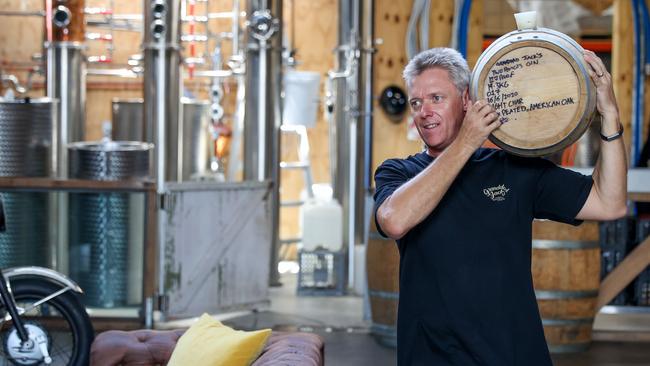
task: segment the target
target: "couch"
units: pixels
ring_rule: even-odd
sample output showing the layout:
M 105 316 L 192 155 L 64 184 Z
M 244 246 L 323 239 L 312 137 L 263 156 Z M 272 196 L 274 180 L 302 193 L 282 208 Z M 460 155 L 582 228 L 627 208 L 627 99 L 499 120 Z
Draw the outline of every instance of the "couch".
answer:
M 97 336 L 92 345 L 90 358 L 92 366 L 115 366 L 119 365 L 130 366 L 165 365 L 169 359 L 178 340 L 185 330 L 150 330 L 120 331 L 112 330 L 101 333 Z M 318 335 L 298 332 L 273 332 L 269 338 L 260 356 L 253 362 L 252 366 L 297 366 L 301 365 L 310 366 L 324 366 L 324 345 L 322 340 Z

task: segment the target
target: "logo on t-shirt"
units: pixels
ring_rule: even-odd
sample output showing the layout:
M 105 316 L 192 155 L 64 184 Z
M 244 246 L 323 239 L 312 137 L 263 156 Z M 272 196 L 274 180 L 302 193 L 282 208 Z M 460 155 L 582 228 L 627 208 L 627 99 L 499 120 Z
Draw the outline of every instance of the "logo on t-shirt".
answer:
M 504 201 L 506 197 L 506 195 L 509 191 L 511 189 L 507 188 L 504 184 L 500 184 L 502 185 L 491 187 L 483 189 L 483 193 L 493 201 Z

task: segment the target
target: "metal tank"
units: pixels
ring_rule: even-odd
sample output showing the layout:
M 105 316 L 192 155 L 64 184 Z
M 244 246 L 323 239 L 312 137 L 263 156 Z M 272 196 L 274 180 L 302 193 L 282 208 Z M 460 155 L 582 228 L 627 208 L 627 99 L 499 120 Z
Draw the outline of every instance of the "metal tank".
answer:
M 116 99 L 112 99 L 112 121 L 111 138 L 115 141 L 145 141 L 144 134 L 143 99 Z
M 70 246 L 70 276 L 79 283 L 86 293 L 85 300 L 88 306 L 107 308 L 125 306 L 129 304 L 129 293 L 132 287 L 140 288 L 141 282 L 133 281 L 133 265 L 130 261 L 141 261 L 142 255 L 134 256 L 130 248 L 143 244 L 131 242 L 134 236 L 133 230 L 142 230 L 142 223 L 138 229 L 131 224 L 138 217 L 131 217 L 134 194 L 114 192 L 110 193 L 82 193 L 70 195 L 70 219 L 69 224 Z M 130 180 L 141 180 L 149 177 L 149 154 L 154 145 L 138 142 L 127 142 L 103 141 L 102 142 L 78 143 L 69 145 L 69 176 L 74 179 L 83 179 L 107 181 Z
M 54 150 L 52 142 L 54 119 L 57 103 L 49 98 L 9 101 L 0 101 L 0 177 L 47 177 L 52 175 Z M 47 193 L 21 192 L 1 192 L 6 214 L 7 231 L 0 234 L 0 268 L 28 265 L 49 266 L 49 234 L 48 230 L 49 208 L 49 198 Z
M 177 147 L 175 150 L 181 154 L 177 159 L 178 163 L 176 167 L 173 167 L 173 162 L 169 161 L 169 169 L 170 173 L 176 172 L 179 181 L 198 180 L 206 176 L 209 169 L 211 140 L 210 131 L 210 125 L 211 121 L 210 112 L 210 103 L 206 101 L 197 100 L 186 98 L 181 99 L 182 118 L 181 122 L 182 126 Z
M 164 167 L 168 181 L 178 182 L 196 180 L 200 180 L 208 174 L 209 170 L 211 140 L 210 131 L 210 102 L 203 100 L 199 100 L 183 97 L 181 101 L 181 119 L 170 119 L 166 121 L 166 138 L 165 153 L 166 159 Z M 150 126 L 144 123 L 143 112 L 143 103 L 141 99 L 117 99 L 112 101 L 113 118 L 112 140 L 154 142 L 152 138 L 153 132 L 149 131 Z
M 585 168 L 594 167 L 597 161 L 600 151 L 600 126 L 601 128 L 600 118 L 594 118 L 591 124 L 587 130 L 575 143 L 575 144 L 563 150 L 547 156 L 548 159 L 559 165 Z

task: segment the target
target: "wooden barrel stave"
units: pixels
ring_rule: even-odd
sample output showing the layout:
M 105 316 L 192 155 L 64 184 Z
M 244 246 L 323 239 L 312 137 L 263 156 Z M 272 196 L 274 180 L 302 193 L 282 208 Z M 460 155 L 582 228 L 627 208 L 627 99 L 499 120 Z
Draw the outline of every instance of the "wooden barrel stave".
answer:
M 578 227 L 549 221 L 534 221 L 533 226 L 533 252 L 532 267 L 533 279 L 540 313 L 549 350 L 553 353 L 576 352 L 585 350 L 591 342 L 592 326 L 596 310 L 596 302 L 598 294 L 600 270 L 600 250 L 598 244 L 598 224 L 594 222 L 587 222 Z
M 366 265 L 368 288 L 372 322 L 371 331 L 380 344 L 396 348 L 396 329 L 399 288 L 399 253 L 395 241 L 381 237 L 372 223 L 366 254 Z

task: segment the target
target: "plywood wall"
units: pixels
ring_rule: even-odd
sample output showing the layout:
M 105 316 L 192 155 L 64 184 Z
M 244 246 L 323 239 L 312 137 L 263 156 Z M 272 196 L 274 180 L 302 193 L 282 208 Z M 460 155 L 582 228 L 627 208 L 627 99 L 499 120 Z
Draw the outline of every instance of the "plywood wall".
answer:
M 337 44 L 338 0 L 285 0 L 283 12 L 285 28 L 285 37 L 290 45 L 295 47 L 297 64 L 296 70 L 318 72 L 321 76 L 321 97 L 324 96 L 324 87 L 328 71 L 334 68 L 335 55 L 333 51 Z M 308 129 L 310 148 L 310 156 L 313 179 L 317 183 L 327 183 L 331 182 L 330 173 L 329 146 L 329 125 L 323 110 L 323 103 L 320 104 L 316 126 Z M 281 174 L 281 201 L 299 200 L 305 193 L 305 178 L 303 172 L 298 170 L 283 170 Z M 280 238 L 296 238 L 301 236 L 299 224 L 300 207 L 285 207 L 281 209 L 280 222 Z M 283 133 L 281 144 L 282 153 L 280 158 L 285 161 L 294 161 L 298 159 L 297 152 L 299 140 L 295 134 Z M 282 248 L 281 256 L 285 259 L 295 259 L 296 245 L 287 245 Z
M 391 85 L 396 85 L 406 90 L 401 74 L 404 67 L 408 61 L 405 49 L 405 38 L 413 1 L 376 0 L 375 21 L 376 38 L 381 39 L 381 44 L 376 46 L 377 50 L 374 61 L 375 73 L 374 96 L 379 96 L 384 88 Z M 409 122 L 408 111 L 401 120 L 396 122 L 389 119 L 375 101 L 375 109 L 373 125 L 373 170 L 388 158 L 404 157 L 422 150 L 423 146 L 420 140 L 407 140 L 407 126 Z M 432 2 L 430 25 L 430 47 L 450 46 L 454 13 L 454 0 L 442 0 Z M 482 36 L 483 1 L 473 1 L 468 38 L 468 59 L 471 68 L 481 52 Z

